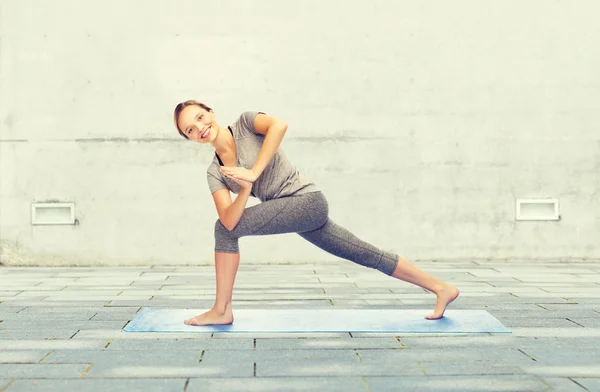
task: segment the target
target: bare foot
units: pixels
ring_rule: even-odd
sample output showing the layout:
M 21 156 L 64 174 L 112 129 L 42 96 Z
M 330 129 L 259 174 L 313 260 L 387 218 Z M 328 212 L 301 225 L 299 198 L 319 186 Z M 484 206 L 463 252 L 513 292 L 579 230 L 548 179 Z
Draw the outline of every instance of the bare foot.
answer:
M 214 309 L 212 309 L 207 312 L 184 321 L 185 324 L 194 326 L 211 325 L 225 325 L 232 324 L 234 320 L 231 310 L 229 310 L 224 313 L 219 312 Z
M 448 305 L 452 302 L 459 296 L 460 292 L 456 287 L 447 284 L 440 289 L 436 291 L 437 298 L 434 313 L 429 315 L 425 317 L 426 319 L 433 320 L 442 318 L 445 311 Z

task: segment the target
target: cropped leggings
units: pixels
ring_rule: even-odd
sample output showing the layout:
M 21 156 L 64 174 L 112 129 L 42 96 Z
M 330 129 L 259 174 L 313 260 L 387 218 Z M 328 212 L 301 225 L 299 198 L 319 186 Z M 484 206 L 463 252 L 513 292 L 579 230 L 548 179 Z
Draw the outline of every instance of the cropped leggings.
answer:
M 246 236 L 255 236 L 288 233 L 297 233 L 302 237 L 320 248 L 338 257 L 349 260 L 366 267 L 376 269 L 387 275 L 391 275 L 395 269 L 398 262 L 398 255 L 384 251 L 360 239 L 350 232 L 332 221 L 328 216 L 329 210 L 327 200 L 322 192 L 318 191 L 295 196 L 291 196 L 269 200 L 245 209 L 236 227 L 230 232 L 218 219 L 215 226 L 215 252 L 239 253 L 239 238 Z

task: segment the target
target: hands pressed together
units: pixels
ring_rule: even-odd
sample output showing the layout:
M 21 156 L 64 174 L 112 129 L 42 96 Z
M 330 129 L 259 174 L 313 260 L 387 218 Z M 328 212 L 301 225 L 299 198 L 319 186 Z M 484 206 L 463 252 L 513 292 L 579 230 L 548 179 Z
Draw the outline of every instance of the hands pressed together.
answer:
M 252 188 L 253 184 L 258 177 L 254 171 L 247 169 L 243 167 L 235 167 L 221 166 L 220 169 L 225 176 L 230 178 L 244 188 Z

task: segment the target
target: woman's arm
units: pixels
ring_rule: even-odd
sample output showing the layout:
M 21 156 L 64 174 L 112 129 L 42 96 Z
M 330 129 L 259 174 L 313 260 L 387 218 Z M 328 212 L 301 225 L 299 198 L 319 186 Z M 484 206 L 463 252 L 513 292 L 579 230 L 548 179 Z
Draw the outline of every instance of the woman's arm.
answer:
M 252 187 L 247 187 L 249 188 L 242 187 L 235 201 L 232 202 L 232 200 L 229 189 L 225 188 L 217 190 L 212 194 L 220 222 L 230 231 L 236 227 L 240 220 L 249 198 L 251 194 Z
M 224 166 L 220 167 L 221 172 L 230 177 L 245 180 L 250 182 L 254 182 L 261 175 L 265 168 L 272 159 L 280 144 L 287 129 L 287 123 L 276 118 L 259 112 L 255 118 L 254 123 L 255 132 L 265 135 L 264 140 L 252 169 L 247 169 L 243 167 L 230 167 Z
M 252 187 L 247 188 L 242 188 L 238 194 L 235 201 L 226 209 L 223 225 L 230 231 L 231 231 L 236 227 L 239 222 L 244 211 L 247 203 L 251 194 Z
M 257 158 L 252 168 L 257 178 L 261 175 L 265 168 L 272 159 L 282 140 L 287 130 L 288 124 L 272 116 L 261 113 L 258 113 L 254 121 L 254 127 L 256 132 L 265 135 L 264 141 Z

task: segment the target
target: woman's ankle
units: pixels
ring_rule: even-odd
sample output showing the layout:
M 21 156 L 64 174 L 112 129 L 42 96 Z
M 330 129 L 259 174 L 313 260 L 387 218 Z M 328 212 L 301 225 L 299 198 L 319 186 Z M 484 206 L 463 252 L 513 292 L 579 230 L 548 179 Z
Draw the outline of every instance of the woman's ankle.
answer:
M 229 301 L 228 302 L 220 303 L 215 303 L 212 309 L 220 315 L 224 315 L 232 312 L 232 303 L 233 302 Z

